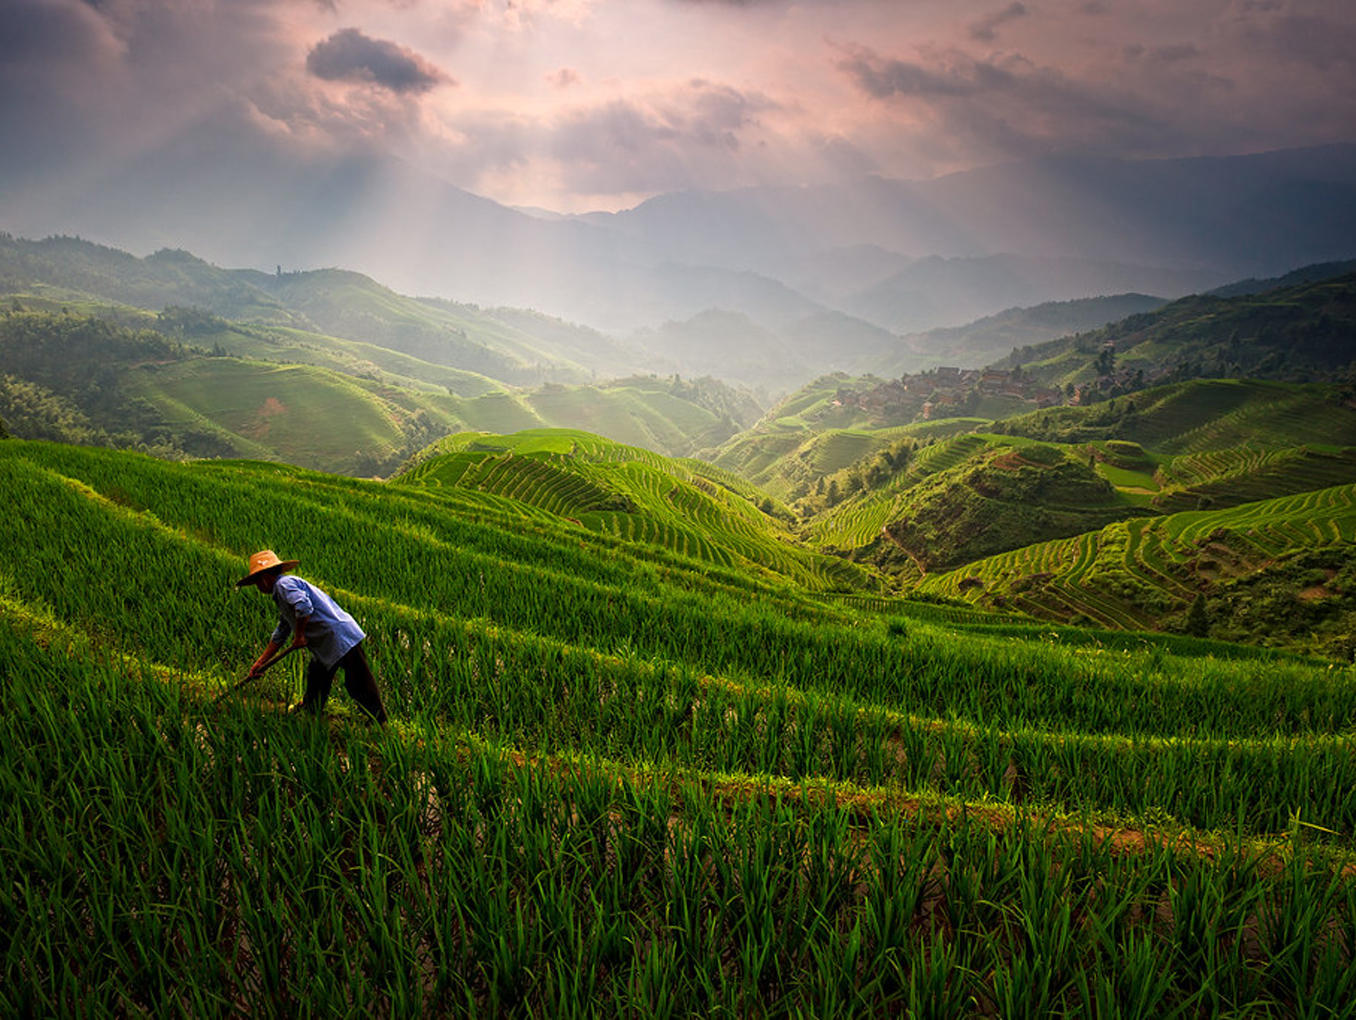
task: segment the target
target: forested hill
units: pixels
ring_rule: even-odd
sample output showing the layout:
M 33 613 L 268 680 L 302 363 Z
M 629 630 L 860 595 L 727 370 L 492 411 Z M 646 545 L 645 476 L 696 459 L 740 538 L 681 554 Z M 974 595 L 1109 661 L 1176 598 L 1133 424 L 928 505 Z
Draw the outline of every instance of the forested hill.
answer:
M 635 363 L 613 340 L 596 331 L 527 311 L 490 309 L 443 300 L 433 301 L 400 295 L 362 274 L 334 269 L 294 272 L 279 267 L 276 273 L 218 268 L 184 251 L 164 249 L 144 258 L 74 238 L 55 237 L 35 242 L 0 234 L 0 294 L 14 295 L 29 308 L 104 303 L 104 312 L 115 314 L 117 305 L 157 313 L 166 308 L 188 308 L 245 324 L 307 332 L 371 343 L 436 365 L 480 373 L 506 383 L 586 382 L 598 374 L 628 374 Z
M 1023 373 L 1045 384 L 1068 388 L 1085 386 L 1090 396 L 1121 393 L 1157 383 L 1195 377 L 1225 378 L 1242 376 L 1289 381 L 1328 381 L 1356 357 L 1356 272 L 1234 297 L 1197 295 L 1177 300 L 1157 310 L 1135 314 L 1103 328 L 1016 350 L 994 367 L 1009 370 L 1020 367 Z
M 9 309 L 0 313 L 0 424 L 16 437 L 138 449 L 165 457 L 247 457 L 364 476 L 390 474 L 409 456 L 444 434 L 465 429 L 512 430 L 546 426 L 584 427 L 664 453 L 682 455 L 725 440 L 758 413 L 750 398 L 716 381 L 636 376 L 572 388 L 549 383 L 530 391 L 505 387 L 484 376 L 443 369 L 446 386 L 432 387 L 417 377 L 437 367 L 372 347 L 309 334 L 276 335 L 258 327 L 240 326 L 204 313 L 175 309 L 134 319 L 155 328 L 121 326 L 94 315 Z

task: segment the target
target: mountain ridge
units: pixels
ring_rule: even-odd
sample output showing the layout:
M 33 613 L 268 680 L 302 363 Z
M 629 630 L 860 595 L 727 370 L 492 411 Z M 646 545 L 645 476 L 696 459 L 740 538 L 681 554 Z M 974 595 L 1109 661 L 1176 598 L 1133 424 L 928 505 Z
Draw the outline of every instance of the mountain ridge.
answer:
M 1051 293 L 1044 283 L 1011 296 L 1018 305 L 1134 288 L 1173 297 L 1247 276 L 1275 275 L 1298 264 L 1351 257 L 1356 227 L 1356 145 L 1346 144 L 1228 157 L 1140 161 L 1053 159 L 976 169 L 921 182 L 863 178 L 846 184 L 663 194 L 624 212 L 544 219 L 501 206 L 406 165 L 357 160 L 303 164 L 262 151 L 250 175 L 225 177 L 219 169 L 194 167 L 195 153 L 164 151 L 97 195 L 57 208 L 22 208 L 0 202 L 0 226 L 23 233 L 84 233 L 140 250 L 159 250 L 170 238 L 216 262 L 267 269 L 346 265 L 402 290 L 484 305 L 523 305 L 610 332 L 696 315 L 708 304 L 681 267 L 721 278 L 728 309 L 758 316 L 758 302 L 771 281 L 796 292 L 805 281 L 790 278 L 787 263 L 841 249 L 861 254 L 875 244 L 896 270 L 901 258 L 1063 260 L 1146 269 L 1180 281 L 1177 287 L 1108 287 L 1100 280 L 1083 283 L 1083 293 Z M 856 315 L 849 292 L 801 294 L 801 298 Z M 975 302 L 983 296 L 978 284 L 957 280 Z M 973 314 L 911 326 L 959 325 Z M 394 186 L 403 201 L 386 200 Z

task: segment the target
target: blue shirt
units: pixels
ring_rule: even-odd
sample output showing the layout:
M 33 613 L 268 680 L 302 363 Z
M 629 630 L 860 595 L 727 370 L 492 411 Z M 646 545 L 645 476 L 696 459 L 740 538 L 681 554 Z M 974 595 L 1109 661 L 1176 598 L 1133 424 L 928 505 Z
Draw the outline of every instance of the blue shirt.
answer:
M 282 645 L 291 634 L 299 618 L 306 618 L 305 635 L 307 646 L 315 658 L 326 668 L 333 668 L 342 657 L 367 636 L 354 619 L 337 605 L 327 594 L 300 578 L 292 575 L 281 575 L 276 582 L 272 594 L 281 617 L 270 640 Z

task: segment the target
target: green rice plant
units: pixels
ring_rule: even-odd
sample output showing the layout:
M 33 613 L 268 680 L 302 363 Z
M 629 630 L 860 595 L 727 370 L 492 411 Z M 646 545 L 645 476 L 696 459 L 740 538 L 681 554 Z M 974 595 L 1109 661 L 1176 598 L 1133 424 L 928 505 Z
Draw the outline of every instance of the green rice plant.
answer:
M 0 473 L 15 497 L 0 542 L 14 569 L 0 577 L 0 790 L 0 847 L 14 879 L 0 893 L 0 1013 L 19 1015 L 334 1013 L 560 1015 L 980 1014 L 1042 1008 L 1049 1014 L 1199 1015 L 1210 1012 L 1316 1015 L 1349 999 L 1356 907 L 1345 871 L 1356 815 L 1349 721 L 1356 702 L 1348 673 L 1288 657 L 1222 658 L 1203 646 L 1018 627 L 1023 635 L 912 616 L 903 641 L 874 616 L 760 579 L 708 572 L 667 553 L 636 560 L 629 545 L 467 498 L 462 500 L 257 465 L 170 465 L 95 451 L 0 443 Z M 281 676 L 213 707 L 209 702 L 264 639 L 273 610 L 232 588 L 245 549 L 268 527 L 270 544 L 305 543 L 306 566 L 361 618 L 393 720 L 384 730 L 361 727 L 340 703 L 329 722 L 260 711 L 297 680 Z

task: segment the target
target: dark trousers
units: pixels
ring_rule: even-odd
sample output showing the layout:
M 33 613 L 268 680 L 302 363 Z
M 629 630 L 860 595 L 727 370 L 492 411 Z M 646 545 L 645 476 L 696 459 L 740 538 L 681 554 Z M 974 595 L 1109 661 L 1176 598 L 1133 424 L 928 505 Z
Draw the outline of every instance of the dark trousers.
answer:
M 307 671 L 306 690 L 302 703 L 303 709 L 314 714 L 322 712 L 328 699 L 334 675 L 338 670 L 343 669 L 345 688 L 354 701 L 379 723 L 384 723 L 388 717 L 361 642 L 342 656 L 334 666 L 326 667 L 312 655 Z

